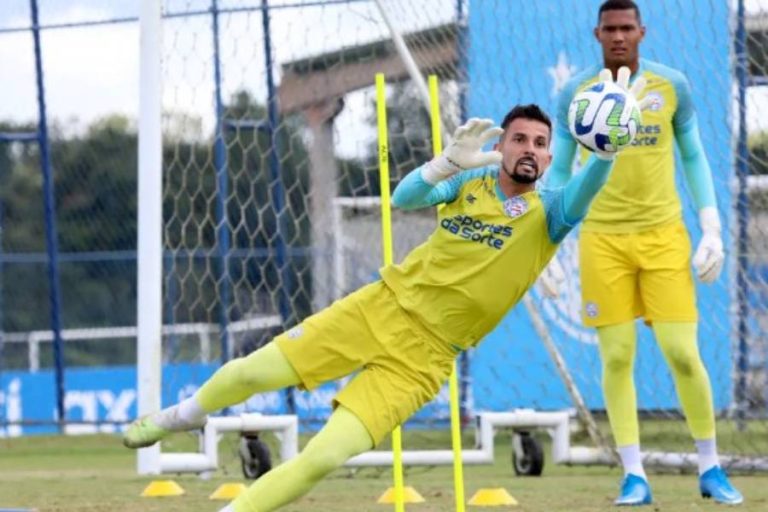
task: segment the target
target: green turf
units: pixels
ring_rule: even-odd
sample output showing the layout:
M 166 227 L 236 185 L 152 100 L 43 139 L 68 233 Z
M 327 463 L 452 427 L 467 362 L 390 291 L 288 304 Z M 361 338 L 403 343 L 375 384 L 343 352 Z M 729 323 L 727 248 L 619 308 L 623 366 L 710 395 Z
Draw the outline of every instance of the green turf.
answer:
M 219 454 L 224 468 L 208 481 L 193 476 L 166 475 L 187 490 L 184 496 L 173 498 L 140 498 L 140 493 L 152 478 L 136 476 L 135 453 L 122 447 L 117 436 L 102 435 L 77 437 L 32 437 L 0 440 L 0 508 L 21 507 L 36 508 L 40 511 L 135 512 L 155 511 L 216 512 L 224 503 L 209 500 L 208 496 L 223 482 L 242 482 L 236 451 L 236 440 L 230 437 L 221 442 Z M 602 467 L 561 467 L 547 462 L 543 477 L 515 477 L 510 467 L 508 435 L 500 434 L 497 439 L 497 457 L 494 465 L 464 467 L 467 500 L 479 488 L 503 487 L 520 502 L 516 508 L 501 507 L 485 508 L 468 506 L 467 511 L 498 510 L 535 511 L 587 511 L 616 510 L 611 505 L 620 477 L 619 469 Z M 386 511 L 395 509 L 390 505 L 376 505 L 376 498 L 392 483 L 389 469 L 368 469 L 354 471 L 343 469 L 331 475 L 307 496 L 292 505 L 285 507 L 284 511 L 343 512 Z M 724 510 L 719 506 L 698 497 L 696 476 L 690 474 L 650 474 L 656 500 L 654 506 L 641 509 L 656 511 L 689 511 Z M 406 469 L 406 484 L 415 487 L 426 499 L 426 503 L 406 506 L 407 510 L 430 512 L 455 510 L 452 472 L 449 467 Z M 768 511 L 768 476 L 759 475 L 736 475 L 732 480 L 746 496 L 746 502 L 739 510 Z M 406 434 L 406 443 L 445 445 L 445 435 Z M 193 444 L 192 436 L 184 435 L 167 442 L 169 448 L 190 449 Z

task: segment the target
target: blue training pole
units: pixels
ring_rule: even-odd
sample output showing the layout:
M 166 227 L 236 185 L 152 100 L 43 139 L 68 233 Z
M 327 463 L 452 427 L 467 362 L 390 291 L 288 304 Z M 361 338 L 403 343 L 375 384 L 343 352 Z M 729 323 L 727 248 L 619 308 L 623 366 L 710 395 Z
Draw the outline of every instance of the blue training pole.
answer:
M 45 220 L 45 231 L 48 261 L 49 300 L 50 304 L 50 322 L 53 333 L 53 346 L 55 377 L 56 407 L 57 417 L 60 431 L 63 431 L 63 425 L 66 420 L 64 402 L 65 395 L 64 374 L 64 356 L 60 314 L 61 302 L 60 277 L 58 263 L 58 248 L 56 218 L 56 208 L 53 176 L 48 135 L 41 50 L 39 22 L 37 0 L 30 0 L 31 8 L 32 32 L 34 44 L 38 108 L 39 112 L 38 137 L 43 178 L 43 185 Z

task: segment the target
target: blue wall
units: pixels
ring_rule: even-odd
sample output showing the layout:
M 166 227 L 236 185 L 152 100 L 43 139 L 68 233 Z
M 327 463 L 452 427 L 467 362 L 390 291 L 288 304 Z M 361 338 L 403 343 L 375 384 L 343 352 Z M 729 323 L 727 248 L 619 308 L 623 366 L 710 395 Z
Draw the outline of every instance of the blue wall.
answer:
M 599 46 L 593 35 L 600 0 L 571 0 L 564 2 L 536 0 L 507 2 L 509 9 L 501 14 L 498 2 L 472 2 L 469 20 L 469 116 L 490 117 L 499 121 L 514 103 L 537 103 L 554 116 L 556 92 L 564 79 L 602 59 Z M 642 1 L 642 19 L 648 30 L 641 48 L 641 56 L 682 70 L 691 81 L 704 144 L 715 176 L 715 185 L 724 226 L 728 226 L 731 201 L 728 184 L 732 172 L 731 131 L 729 120 L 731 88 L 729 18 L 728 2 L 675 1 Z M 482 344 L 473 357 L 474 396 L 476 409 L 506 410 L 512 407 L 561 408 L 570 406 L 570 401 L 522 306 L 518 306 Z M 598 357 L 592 333 L 580 327 L 578 282 L 569 283 L 563 304 L 537 303 L 589 406 L 603 408 Z M 702 319 L 699 338 L 702 355 L 711 375 L 717 409 L 723 409 L 731 402 L 732 380 L 728 285 L 729 267 L 715 286 L 697 286 L 698 298 Z M 638 356 L 636 374 L 641 409 L 676 408 L 673 384 L 649 329 L 639 325 Z M 697 219 L 685 190 L 681 189 L 686 221 L 695 245 L 700 237 Z M 576 275 L 575 233 L 568 238 L 561 252 L 570 275 Z M 730 246 L 726 229 L 724 244 Z

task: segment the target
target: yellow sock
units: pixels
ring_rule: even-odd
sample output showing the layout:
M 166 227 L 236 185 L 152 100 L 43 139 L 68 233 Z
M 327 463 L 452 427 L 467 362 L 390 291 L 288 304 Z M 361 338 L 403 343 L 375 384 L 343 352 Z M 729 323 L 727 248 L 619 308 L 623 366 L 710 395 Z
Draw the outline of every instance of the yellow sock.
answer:
M 341 405 L 333 413 L 324 427 L 312 439 L 298 456 L 284 463 L 262 476 L 233 502 L 234 512 L 270 512 L 295 500 L 306 493 L 328 474 L 339 467 L 351 457 L 373 448 L 373 441 L 366 428 L 356 415 Z
M 243 402 L 254 394 L 283 388 L 299 384 L 300 380 L 297 374 L 276 344 L 270 343 L 245 357 L 231 360 L 214 373 L 197 392 L 195 397 L 201 408 L 207 413 L 219 410 L 225 407 Z
M 698 440 L 711 439 L 715 437 L 715 421 L 711 387 L 709 377 L 700 357 L 697 344 L 697 324 L 693 322 L 655 322 L 653 326 L 657 341 L 673 376 L 678 396 L 689 428 L 694 439 Z
M 633 372 L 636 344 L 636 332 L 634 322 L 629 322 L 597 328 L 602 367 L 602 381 L 607 413 L 614 437 L 617 446 L 639 445 L 639 430 L 637 414 L 636 395 Z

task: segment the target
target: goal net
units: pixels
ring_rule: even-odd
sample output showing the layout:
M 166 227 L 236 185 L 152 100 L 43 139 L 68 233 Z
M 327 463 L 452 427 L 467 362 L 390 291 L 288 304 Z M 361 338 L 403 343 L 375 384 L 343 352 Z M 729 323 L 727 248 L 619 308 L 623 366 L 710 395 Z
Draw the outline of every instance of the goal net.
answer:
M 166 1 L 163 5 L 162 84 L 163 118 L 163 291 L 163 323 L 211 325 L 211 350 L 202 354 L 197 340 L 174 336 L 165 341 L 162 385 L 164 406 L 189 394 L 223 361 L 250 352 L 327 304 L 377 277 L 381 252 L 374 82 L 375 72 L 386 73 L 392 185 L 431 157 L 431 132 L 423 97 L 393 40 L 399 32 L 421 75 L 438 74 L 446 132 L 470 116 L 500 119 L 513 104 L 534 102 L 554 114 L 556 94 L 573 74 L 600 60 L 599 48 L 591 36 L 599 2 L 535 2 L 524 9 L 511 9 L 503 2 L 382 0 L 392 25 L 388 26 L 372 1 Z M 703 139 L 714 174 L 728 259 L 722 279 L 711 286 L 696 285 L 700 310 L 699 345 L 712 382 L 720 444 L 723 452 L 746 457 L 760 453 L 759 437 L 768 434 L 768 351 L 766 342 L 766 202 L 765 187 L 768 104 L 765 82 L 768 8 L 762 1 L 751 2 L 741 22 L 730 2 L 681 0 L 643 4 L 643 21 L 650 28 L 641 48 L 643 56 L 683 70 L 691 81 Z M 573 409 L 574 402 L 531 320 L 531 309 L 516 307 L 461 365 L 464 414 L 525 408 L 548 411 Z M 553 301 L 532 293 L 535 314 L 542 319 L 570 375 L 603 434 L 610 439 L 600 381 L 601 373 L 594 332 L 582 326 L 576 235 L 570 235 L 558 254 L 569 278 L 560 297 Z M 670 374 L 648 328 L 639 324 L 636 376 L 644 448 L 651 450 L 691 452 L 693 445 L 681 415 Z M 312 395 L 294 390 L 257 397 L 229 412 L 296 413 L 307 432 L 317 428 L 330 412 L 330 399 L 339 383 L 332 383 Z M 396 261 L 423 240 L 434 226 L 435 210 L 413 213 L 396 212 L 393 227 Z M 446 392 L 433 407 L 421 412 L 409 429 L 445 429 L 447 424 Z M 695 245 L 700 237 L 695 212 L 681 180 L 685 219 Z M 746 62 L 730 51 L 739 40 L 746 42 Z

